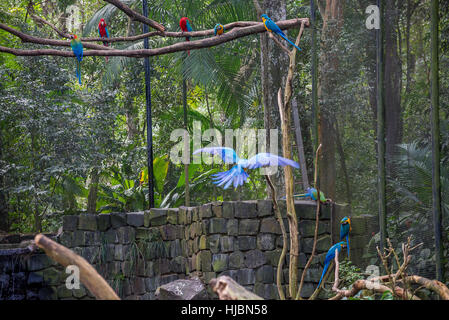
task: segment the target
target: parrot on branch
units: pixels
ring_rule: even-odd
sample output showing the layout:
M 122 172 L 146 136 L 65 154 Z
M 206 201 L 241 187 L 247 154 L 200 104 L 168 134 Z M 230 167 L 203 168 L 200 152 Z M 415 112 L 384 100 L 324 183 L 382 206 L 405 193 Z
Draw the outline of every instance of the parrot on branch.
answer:
M 322 280 L 328 269 L 330 264 L 335 257 L 335 253 L 337 250 L 339 254 L 341 250 L 345 245 L 346 245 L 344 241 L 342 241 L 332 246 L 328 251 L 325 257 L 324 266 L 324 268 L 320 279 L 317 287 L 318 289 L 320 285 L 322 281 Z
M 98 27 L 98 31 L 101 39 L 102 38 L 109 38 L 109 34 L 105 20 L 102 18 L 101 17 Z M 107 47 L 109 46 L 109 43 L 107 42 L 103 42 L 103 45 Z M 106 57 L 106 62 L 108 61 L 108 57 Z
M 288 38 L 274 21 L 271 20 L 266 14 L 262 14 L 261 17 L 264 25 L 267 31 L 275 33 L 286 40 L 288 42 L 300 51 L 302 50 L 291 41 Z
M 218 23 L 218 24 L 215 25 L 214 30 L 214 34 L 215 36 L 220 35 L 224 33 L 224 27 L 223 25 Z
M 76 75 L 79 81 L 80 86 L 81 84 L 81 63 L 83 56 L 83 46 L 78 36 L 74 34 L 69 35 L 72 40 L 71 41 L 71 47 L 73 52 L 77 59 L 76 71 Z
M 297 198 L 311 198 L 311 199 L 316 201 L 318 199 L 317 194 L 317 189 L 308 187 L 310 188 L 307 188 L 307 192 L 303 194 L 295 195 L 292 197 Z M 320 193 L 320 201 L 323 203 L 327 202 L 327 200 L 323 192 L 321 190 Z
M 207 147 L 196 150 L 193 154 L 195 155 L 202 152 L 214 155 L 219 155 L 226 164 L 236 164 L 229 170 L 212 175 L 213 183 L 226 189 L 232 184 L 236 188 L 246 182 L 249 176 L 247 172 L 248 169 L 255 169 L 263 167 L 278 165 L 283 166 L 289 165 L 295 168 L 299 168 L 299 164 L 297 162 L 275 155 L 268 153 L 260 153 L 248 159 L 239 158 L 236 153 L 232 148 L 222 147 Z
M 349 257 L 350 250 L 349 243 L 349 234 L 351 230 L 352 232 L 351 221 L 349 217 L 345 216 L 341 221 L 340 234 L 340 240 L 346 239 L 347 246 L 347 250 L 348 256 Z
M 182 17 L 179 22 L 180 27 L 183 33 L 184 32 L 192 32 L 193 30 L 191 26 L 191 22 L 189 18 L 186 17 Z M 186 37 L 186 41 L 190 41 L 190 37 Z M 188 51 L 188 55 L 190 55 L 190 51 Z

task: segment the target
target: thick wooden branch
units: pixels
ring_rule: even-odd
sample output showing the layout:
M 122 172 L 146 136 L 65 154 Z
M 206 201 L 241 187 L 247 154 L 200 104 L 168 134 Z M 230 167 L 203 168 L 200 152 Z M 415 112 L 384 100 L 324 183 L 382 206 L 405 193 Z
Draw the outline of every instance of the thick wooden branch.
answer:
M 213 291 L 218 295 L 220 300 L 264 300 L 257 295 L 247 290 L 232 279 L 228 276 L 222 276 L 210 280 L 210 285 Z
M 433 291 L 438 294 L 441 298 L 445 300 L 449 300 L 449 288 L 446 286 L 441 282 L 437 280 L 431 280 L 420 276 L 414 275 L 406 277 L 407 281 L 418 284 L 428 289 Z
M 70 47 L 70 41 L 64 40 L 57 40 L 53 39 L 41 38 L 29 35 L 10 27 L 6 24 L 0 23 L 0 28 L 13 35 L 21 39 L 22 42 L 54 46 L 59 46 Z M 113 50 L 112 48 L 106 47 L 102 45 L 94 44 L 87 44 L 82 44 L 86 48 L 108 51 L 109 50 Z
M 78 267 L 80 272 L 80 280 L 97 299 L 104 300 L 120 300 L 116 293 L 114 291 L 108 284 L 88 262 L 82 257 L 76 254 L 72 251 L 41 234 L 35 235 L 35 241 L 36 245 L 43 249 L 48 256 L 65 267 L 70 265 L 74 265 Z
M 151 49 L 124 50 L 114 49 L 100 45 L 88 44 L 83 45 L 87 48 L 89 46 L 98 46 L 100 50 L 85 50 L 83 56 L 122 56 L 136 58 L 140 58 L 150 56 L 154 56 L 183 51 L 206 48 L 215 46 L 254 34 L 265 32 L 267 31 L 261 22 L 256 25 L 235 29 L 231 32 L 226 33 L 220 36 L 193 41 L 185 41 L 164 47 Z M 71 51 L 63 51 L 51 49 L 42 49 L 28 50 L 16 49 L 4 47 L 0 47 L 0 52 L 5 52 L 20 56 L 32 56 L 47 55 L 69 57 L 75 57 Z M 302 23 L 309 25 L 309 18 L 298 18 L 278 22 L 280 29 L 290 29 Z M 59 45 L 70 46 L 70 43 L 65 41 L 49 39 L 40 39 L 39 43 L 48 45 L 59 46 Z M 16 33 L 18 31 L 0 23 L 0 27 L 6 31 L 10 30 Z M 29 42 L 38 43 L 33 41 L 26 41 Z M 27 35 L 27 37 L 32 37 Z M 30 38 L 25 38 L 29 40 Z
M 165 27 L 161 24 L 144 16 L 141 14 L 131 9 L 130 7 L 118 0 L 104 0 L 104 1 L 114 5 L 115 6 L 122 11 L 132 19 L 148 25 L 153 28 L 159 30 L 160 32 L 164 32 L 165 31 Z
M 34 20 L 42 24 L 45 24 L 49 26 L 60 36 L 64 38 L 69 38 L 69 34 L 65 33 L 57 28 L 56 26 L 42 18 L 36 15 L 32 14 L 31 16 L 33 19 Z

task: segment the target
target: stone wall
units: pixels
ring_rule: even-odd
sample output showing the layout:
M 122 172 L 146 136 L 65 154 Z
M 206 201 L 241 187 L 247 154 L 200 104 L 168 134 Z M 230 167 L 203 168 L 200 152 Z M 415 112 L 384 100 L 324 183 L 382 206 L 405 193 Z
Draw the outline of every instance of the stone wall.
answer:
M 71 216 L 64 216 L 63 221 L 63 232 L 58 239 L 59 242 L 82 256 L 97 269 L 123 299 L 154 299 L 156 290 L 160 285 L 191 276 L 197 276 L 205 282 L 220 275 L 228 275 L 246 288 L 267 299 L 278 299 L 275 277 L 282 244 L 281 230 L 274 214 L 271 200 L 259 200 L 257 201 L 215 202 L 196 207 L 181 207 L 177 209 L 153 209 L 145 212 Z M 79 290 L 68 290 L 65 286 L 65 280 L 68 275 L 42 253 L 32 255 L 23 267 L 28 277 L 36 280 L 37 296 L 25 296 L 25 298 L 78 299 L 89 299 L 93 298 L 82 285 Z M 337 206 L 324 205 L 321 210 L 317 251 L 317 255 L 306 275 L 303 290 L 303 297 L 310 296 L 317 284 L 321 274 L 325 253 L 332 244 L 332 238 L 336 235 L 331 226 L 339 222 L 335 216 L 345 211 Z M 295 201 L 295 207 L 299 222 L 300 250 L 299 263 L 301 267 L 299 277 L 312 249 L 315 221 L 316 203 L 311 201 Z M 285 218 L 285 201 L 279 201 L 287 228 L 288 224 Z M 287 267 L 283 272 L 285 286 L 288 279 Z M 288 258 L 284 265 L 288 267 Z M 213 299 L 215 294 L 209 292 Z M 39 297 L 39 290 L 43 290 Z

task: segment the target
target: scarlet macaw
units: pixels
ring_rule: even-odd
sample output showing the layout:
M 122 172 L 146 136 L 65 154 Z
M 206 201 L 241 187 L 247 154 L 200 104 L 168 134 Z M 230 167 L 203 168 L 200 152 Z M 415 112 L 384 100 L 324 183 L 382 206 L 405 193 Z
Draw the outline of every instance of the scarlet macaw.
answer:
M 220 35 L 224 33 L 224 26 L 221 24 L 216 24 L 214 28 L 214 34 L 215 36 Z
M 324 264 L 324 268 L 320 279 L 318 284 L 317 288 L 319 287 L 324 276 L 328 269 L 330 264 L 335 257 L 335 253 L 337 250 L 339 254 L 343 246 L 345 246 L 345 242 L 343 241 L 332 246 L 328 251 L 325 258 Z
M 197 154 L 203 152 L 215 155 L 219 155 L 225 163 L 230 164 L 237 163 L 230 170 L 212 175 L 213 183 L 226 189 L 233 183 L 235 189 L 236 188 L 244 183 L 250 175 L 246 174 L 248 169 L 256 169 L 262 167 L 277 165 L 284 166 L 289 165 L 295 168 L 299 168 L 299 164 L 294 161 L 268 153 L 260 153 L 248 159 L 239 158 L 233 149 L 225 147 L 208 147 L 196 150 L 193 154 Z
M 77 59 L 76 71 L 76 75 L 78 78 L 80 86 L 81 84 L 81 63 L 83 56 L 83 46 L 78 36 L 74 34 L 69 35 L 72 40 L 71 41 L 71 48 Z
M 276 23 L 269 18 L 266 14 L 262 14 L 261 17 L 265 27 L 267 31 L 276 33 L 277 34 L 281 37 L 283 38 L 300 51 L 302 50 L 291 41 L 288 38 L 276 24 Z
M 349 234 L 351 230 L 352 232 L 351 222 L 350 218 L 346 216 L 341 220 L 340 235 L 340 240 L 342 240 L 345 238 L 346 238 L 347 248 L 348 258 L 349 256 L 350 251 L 349 242 Z
M 180 27 L 183 32 L 189 32 L 193 31 L 192 26 L 191 28 L 191 23 L 190 19 L 186 17 L 182 17 L 179 22 Z M 190 41 L 190 37 L 186 37 L 186 41 Z M 188 51 L 188 55 L 190 55 L 190 51 Z
M 105 20 L 102 18 L 101 17 L 98 27 L 98 31 L 101 39 L 102 38 L 109 38 L 109 34 Z M 109 43 L 107 42 L 103 42 L 103 45 L 107 47 L 109 46 Z M 106 57 L 106 62 L 108 61 L 108 57 Z

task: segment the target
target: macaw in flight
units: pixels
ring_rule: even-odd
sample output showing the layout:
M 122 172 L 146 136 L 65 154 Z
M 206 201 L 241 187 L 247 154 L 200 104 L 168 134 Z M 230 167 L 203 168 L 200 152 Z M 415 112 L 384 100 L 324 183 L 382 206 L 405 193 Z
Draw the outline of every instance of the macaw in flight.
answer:
M 317 287 L 318 289 L 320 285 L 322 280 L 328 269 L 330 264 L 335 257 L 335 253 L 337 250 L 339 254 L 341 250 L 341 249 L 347 244 L 343 241 L 332 246 L 328 251 L 325 257 L 324 266 L 324 268 L 320 279 Z
M 310 188 L 307 188 L 307 192 L 303 194 L 295 195 L 292 197 L 297 198 L 311 198 L 311 199 L 316 201 L 318 199 L 317 194 L 317 189 L 308 187 Z M 327 200 L 325 197 L 324 193 L 321 191 L 320 192 L 320 201 L 323 203 L 327 202 Z
M 71 48 L 77 59 L 76 71 L 76 75 L 78 78 L 80 86 L 81 84 L 81 63 L 83 56 L 83 46 L 78 36 L 74 34 L 69 35 L 72 40 L 71 41 Z
M 349 257 L 350 250 L 349 243 L 349 234 L 351 230 L 352 232 L 351 222 L 350 218 L 346 216 L 341 220 L 340 235 L 340 240 L 346 239 L 347 246 L 347 250 L 348 256 Z
M 236 188 L 246 182 L 249 176 L 247 172 L 248 169 L 256 169 L 262 167 L 277 165 L 284 166 L 289 165 L 295 168 L 299 168 L 299 164 L 297 162 L 275 155 L 268 153 L 260 153 L 248 159 L 239 158 L 236 153 L 232 148 L 222 147 L 207 147 L 196 150 L 193 155 L 203 152 L 215 155 L 219 155 L 226 164 L 236 164 L 229 170 L 212 175 L 213 183 L 226 189 L 232 184 Z
M 214 30 L 214 34 L 215 36 L 220 35 L 224 33 L 224 27 L 223 25 L 218 23 L 218 24 L 215 25 Z
M 193 31 L 192 26 L 191 28 L 191 23 L 190 19 L 186 17 L 182 17 L 179 22 L 180 27 L 183 33 L 184 32 L 189 32 Z M 190 41 L 190 37 L 186 37 L 186 41 Z M 190 55 L 190 51 L 188 51 L 188 55 Z
M 291 41 L 288 38 L 274 21 L 271 20 L 266 14 L 262 14 L 261 17 L 264 25 L 267 31 L 276 33 L 277 34 L 288 42 L 300 51 L 302 50 Z

